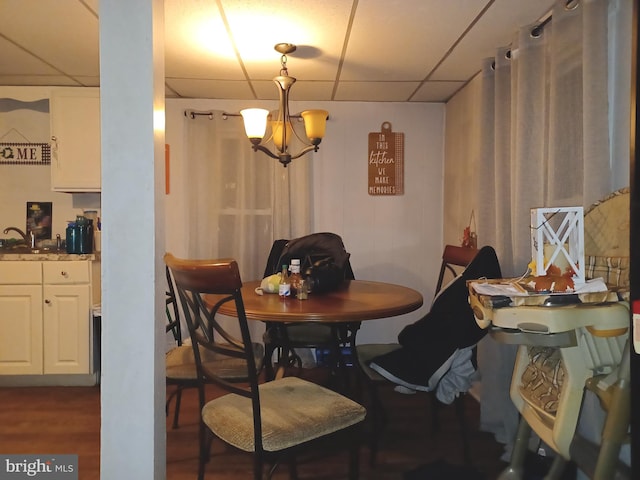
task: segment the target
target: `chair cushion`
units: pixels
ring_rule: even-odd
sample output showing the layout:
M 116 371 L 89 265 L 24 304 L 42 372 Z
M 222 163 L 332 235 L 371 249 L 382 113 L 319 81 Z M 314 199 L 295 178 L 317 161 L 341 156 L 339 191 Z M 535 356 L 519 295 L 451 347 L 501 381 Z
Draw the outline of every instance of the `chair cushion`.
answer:
M 186 380 L 196 379 L 196 368 L 192 345 L 183 345 L 169 350 L 166 355 L 166 376 L 169 379 Z M 243 380 L 247 378 L 247 373 L 246 362 L 242 359 L 237 359 L 226 356 L 220 356 L 213 352 L 207 350 L 201 349 L 201 357 L 206 368 L 215 373 L 228 380 Z M 253 346 L 254 355 L 257 369 L 260 370 L 262 366 L 264 355 L 264 348 L 262 344 L 254 343 Z
M 262 418 L 263 448 L 267 451 L 279 451 L 326 435 L 356 424 L 364 419 L 366 411 L 363 406 L 329 389 L 296 377 L 287 377 L 259 385 Z M 216 436 L 228 443 L 244 451 L 255 451 L 252 407 L 250 399 L 234 394 L 228 394 L 208 402 L 202 410 L 202 417 L 204 422 Z
M 166 369 L 166 377 L 172 379 L 182 379 L 187 380 L 196 378 L 196 368 L 192 345 L 182 345 L 173 348 L 166 353 L 165 361 Z

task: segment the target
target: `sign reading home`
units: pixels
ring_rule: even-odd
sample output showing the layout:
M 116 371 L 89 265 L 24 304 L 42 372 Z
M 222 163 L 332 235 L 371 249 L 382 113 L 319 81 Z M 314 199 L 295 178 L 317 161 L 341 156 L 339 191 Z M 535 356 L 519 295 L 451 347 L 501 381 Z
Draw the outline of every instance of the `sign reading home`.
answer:
M 368 194 L 373 195 L 404 195 L 404 133 L 392 132 L 391 122 L 383 122 L 380 132 L 370 132 L 368 136 Z
M 0 143 L 0 164 L 25 165 L 49 165 L 51 161 L 50 146 L 48 143 Z

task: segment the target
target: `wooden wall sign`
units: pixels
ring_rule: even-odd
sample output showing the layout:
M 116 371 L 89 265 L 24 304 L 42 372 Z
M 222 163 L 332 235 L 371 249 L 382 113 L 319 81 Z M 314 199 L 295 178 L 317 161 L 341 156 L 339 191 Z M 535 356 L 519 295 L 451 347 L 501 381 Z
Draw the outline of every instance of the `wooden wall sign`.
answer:
M 382 122 L 381 132 L 370 132 L 368 138 L 368 194 L 373 195 L 404 195 L 404 133 L 392 132 L 390 122 Z

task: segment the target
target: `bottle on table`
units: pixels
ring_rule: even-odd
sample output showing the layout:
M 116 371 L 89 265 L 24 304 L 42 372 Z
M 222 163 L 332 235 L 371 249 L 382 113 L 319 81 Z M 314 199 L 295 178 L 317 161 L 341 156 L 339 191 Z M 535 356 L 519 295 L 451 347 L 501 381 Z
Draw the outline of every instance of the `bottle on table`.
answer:
M 290 272 L 289 280 L 291 287 L 291 295 L 297 295 L 299 291 L 300 283 L 302 280 L 301 270 L 300 263 L 300 259 L 291 259 Z
M 291 292 L 291 288 L 289 276 L 288 271 L 288 267 L 285 263 L 282 267 L 282 270 L 279 285 L 278 291 L 280 298 L 284 299 L 289 296 Z

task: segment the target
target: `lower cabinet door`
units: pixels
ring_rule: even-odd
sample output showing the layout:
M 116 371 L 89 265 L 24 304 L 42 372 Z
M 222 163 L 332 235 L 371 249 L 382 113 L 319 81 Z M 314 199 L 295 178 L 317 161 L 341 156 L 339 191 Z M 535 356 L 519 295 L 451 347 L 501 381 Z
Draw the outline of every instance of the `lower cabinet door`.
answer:
M 42 321 L 42 285 L 0 285 L 0 375 L 18 375 L 41 374 L 43 365 L 42 344 L 43 340 Z
M 90 374 L 90 285 L 48 285 L 44 284 L 44 316 L 43 320 L 44 350 L 43 374 Z

